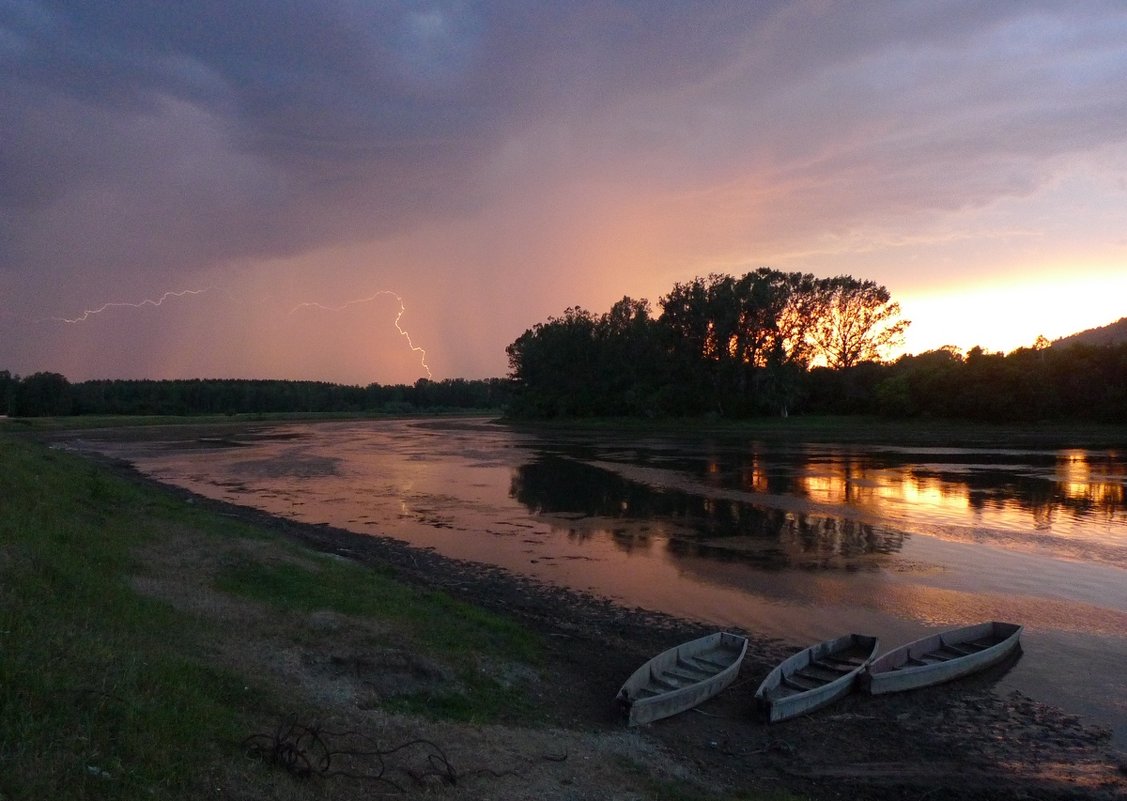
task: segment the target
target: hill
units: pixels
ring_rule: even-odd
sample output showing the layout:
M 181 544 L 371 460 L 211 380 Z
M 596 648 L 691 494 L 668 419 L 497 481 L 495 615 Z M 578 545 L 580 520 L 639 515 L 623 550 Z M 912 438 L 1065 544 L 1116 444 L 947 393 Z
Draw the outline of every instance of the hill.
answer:
M 1090 329 L 1053 341 L 1053 346 L 1066 346 L 1076 344 L 1101 345 L 1111 345 L 1123 343 L 1127 343 L 1127 316 L 1118 321 L 1102 327 Z

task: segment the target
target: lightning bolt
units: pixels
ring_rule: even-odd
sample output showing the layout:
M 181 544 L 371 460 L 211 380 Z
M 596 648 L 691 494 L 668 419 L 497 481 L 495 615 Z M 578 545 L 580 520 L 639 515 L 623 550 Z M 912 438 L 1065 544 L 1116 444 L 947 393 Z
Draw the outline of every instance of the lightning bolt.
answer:
M 420 364 L 426 372 L 428 379 L 433 379 L 433 375 L 426 361 L 426 350 L 421 347 L 415 345 L 409 333 L 401 327 L 400 321 L 407 309 L 402 296 L 390 290 L 381 290 L 370 296 L 352 300 L 338 306 L 329 306 L 314 302 L 303 302 L 291 309 L 290 315 L 304 308 L 312 308 L 332 312 L 338 312 L 355 305 L 359 305 L 371 302 L 382 296 L 393 296 L 399 304 L 399 310 L 393 323 L 400 335 L 404 337 L 411 351 L 420 355 Z
M 146 306 L 160 307 L 167 299 L 174 297 L 178 298 L 190 295 L 197 295 L 207 292 L 210 288 L 205 289 L 170 291 L 166 292 L 157 299 L 146 299 L 139 302 L 108 302 L 95 309 L 84 310 L 79 316 L 72 319 L 63 317 L 53 317 L 44 319 L 54 322 L 60 322 L 68 324 L 75 324 L 83 322 L 94 316 L 102 313 L 112 308 L 120 308 L 124 307 L 139 308 Z

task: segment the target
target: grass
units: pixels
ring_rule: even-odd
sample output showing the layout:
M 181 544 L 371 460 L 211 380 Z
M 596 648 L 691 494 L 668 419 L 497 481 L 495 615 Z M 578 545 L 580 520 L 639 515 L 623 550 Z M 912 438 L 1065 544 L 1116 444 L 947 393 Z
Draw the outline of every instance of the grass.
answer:
M 200 655 L 219 634 L 216 623 L 136 592 L 129 579 L 145 571 L 136 554 L 174 531 L 191 530 L 201 537 L 270 539 L 271 533 L 215 516 L 119 478 L 76 457 L 19 438 L 0 436 L 0 799 L 195 798 L 207 777 L 223 775 L 231 764 L 244 762 L 241 739 L 293 706 L 284 693 L 262 680 L 208 664 Z M 436 658 L 454 659 L 454 669 L 466 677 L 461 689 L 431 711 L 454 719 L 489 720 L 498 713 L 499 686 L 474 669 L 481 658 L 526 663 L 538 660 L 538 640 L 514 624 L 435 593 L 420 593 L 372 571 L 309 553 L 310 568 L 245 559 L 223 570 L 218 583 L 224 591 L 276 607 L 303 612 L 326 608 L 359 618 L 377 618 L 393 627 L 398 641 Z M 277 540 L 277 550 L 296 547 Z
M 128 798 L 145 796 L 184 784 L 215 744 L 236 739 L 244 684 L 237 677 L 200 665 L 167 644 L 168 628 L 192 629 L 163 604 L 136 595 L 128 585 L 132 548 L 154 533 L 142 518 L 169 512 L 131 486 L 64 455 L 5 439 L 0 441 L 0 493 L 4 506 L 0 521 L 0 792 L 14 798 Z M 200 743 L 199 748 L 184 749 L 188 742 Z
M 513 427 L 532 430 L 569 430 L 691 435 L 703 435 L 772 441 L 823 442 L 921 447 L 945 447 L 1100 448 L 1127 448 L 1127 425 L 1051 422 L 997 424 L 949 420 L 902 420 L 865 416 L 793 416 L 788 418 L 772 417 L 731 420 L 714 417 L 643 420 L 639 418 L 594 418 L 539 421 L 508 420 Z
M 541 640 L 513 622 L 436 592 L 419 592 L 373 570 L 345 562 L 325 560 L 313 568 L 294 563 L 268 564 L 242 560 L 223 569 L 217 586 L 229 593 L 265 603 L 280 611 L 305 614 L 325 610 L 362 618 L 377 618 L 394 628 L 394 647 L 437 656 L 454 670 L 453 689 L 421 691 L 392 696 L 383 703 L 385 709 L 439 719 L 480 724 L 500 719 L 529 720 L 534 712 L 529 700 L 480 670 L 480 659 L 487 654 L 524 665 L 542 664 Z
M 386 575 L 351 563 L 326 560 L 313 569 L 294 563 L 267 564 L 246 560 L 224 569 L 217 586 L 225 591 L 267 603 L 280 610 L 305 613 L 327 610 L 360 617 L 377 617 L 396 626 L 397 636 L 408 637 L 413 645 L 427 652 L 469 654 L 503 651 L 519 661 L 534 662 L 540 659 L 539 640 L 514 623 L 436 592 L 421 592 L 397 582 Z

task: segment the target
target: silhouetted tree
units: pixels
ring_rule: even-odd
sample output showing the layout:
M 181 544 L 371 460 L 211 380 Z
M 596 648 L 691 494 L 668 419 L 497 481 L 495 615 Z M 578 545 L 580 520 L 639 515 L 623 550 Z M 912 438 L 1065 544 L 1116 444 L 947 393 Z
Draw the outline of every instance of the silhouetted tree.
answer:
M 661 299 L 662 311 L 660 322 L 674 343 L 673 356 L 680 371 L 702 389 L 709 388 L 713 408 L 723 413 L 739 415 L 770 410 L 786 410 L 798 395 L 801 378 L 810 360 L 809 330 L 818 313 L 816 285 L 812 275 L 761 268 L 739 278 L 716 274 L 675 285 L 672 291 Z
M 63 375 L 51 372 L 38 372 L 22 379 L 15 393 L 14 409 L 17 416 L 63 416 L 71 414 L 73 409 L 73 401 L 70 383 Z
M 831 368 L 845 369 L 866 361 L 878 361 L 891 347 L 901 344 L 910 321 L 897 319 L 900 314 L 900 305 L 892 301 L 888 290 L 872 281 L 862 281 L 849 276 L 838 276 L 817 281 L 817 307 L 811 317 L 813 322 L 809 334 L 817 351 Z
M 506 349 L 514 387 L 513 414 L 520 416 L 547 417 L 594 414 L 598 406 L 594 387 L 598 373 L 598 348 L 595 340 L 596 320 L 592 314 L 579 307 L 565 309 L 563 318 L 552 318 L 529 329 Z
M 11 415 L 15 414 L 15 399 L 16 393 L 19 383 L 19 379 L 11 374 L 7 369 L 0 371 L 0 415 Z
M 604 414 L 652 416 L 658 412 L 657 392 L 667 379 L 667 367 L 660 329 L 652 317 L 649 301 L 624 297 L 598 320 L 595 329 L 595 340 L 598 347 L 596 384 L 603 396 L 601 404 Z

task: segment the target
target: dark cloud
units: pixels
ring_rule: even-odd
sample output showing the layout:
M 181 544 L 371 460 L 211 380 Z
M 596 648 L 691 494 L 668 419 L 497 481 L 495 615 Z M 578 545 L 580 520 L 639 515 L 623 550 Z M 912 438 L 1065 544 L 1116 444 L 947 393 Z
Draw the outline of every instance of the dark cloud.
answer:
M 846 4 L 815 2 L 523 2 L 316 0 L 300 3 L 248 0 L 189 2 L 11 0 L 0 5 L 0 287 L 11 297 L 42 297 L 72 275 L 90 284 L 149 276 L 186 279 L 244 260 L 284 257 L 461 222 L 475 239 L 443 247 L 442 252 L 471 251 L 506 281 L 540 259 L 557 266 L 584 237 L 613 239 L 608 220 L 631 216 L 636 236 L 668 237 L 671 251 L 695 254 L 691 264 L 817 249 L 819 240 L 1035 193 L 1052 180 L 1060 161 L 1123 146 L 1127 137 L 1127 8 L 1120 2 L 1063 3 L 901 2 Z M 640 220 L 651 209 L 672 210 L 673 222 Z M 558 225 L 551 235 L 531 227 Z
M 127 1 L 110 3 L 25 3 L 7 6 L 1 19 L 3 50 L 0 204 L 8 210 L 0 230 L 5 267 L 17 271 L 83 268 L 128 269 L 129 264 L 196 265 L 218 257 L 286 254 L 309 244 L 375 234 L 477 203 L 472 178 L 475 164 L 513 124 L 551 114 L 605 105 L 646 82 L 691 79 L 724 57 L 716 25 L 684 7 L 649 24 L 646 7 L 587 10 L 571 4 L 418 4 L 229 2 L 178 4 Z M 683 35 L 686 59 L 669 58 L 668 37 Z

